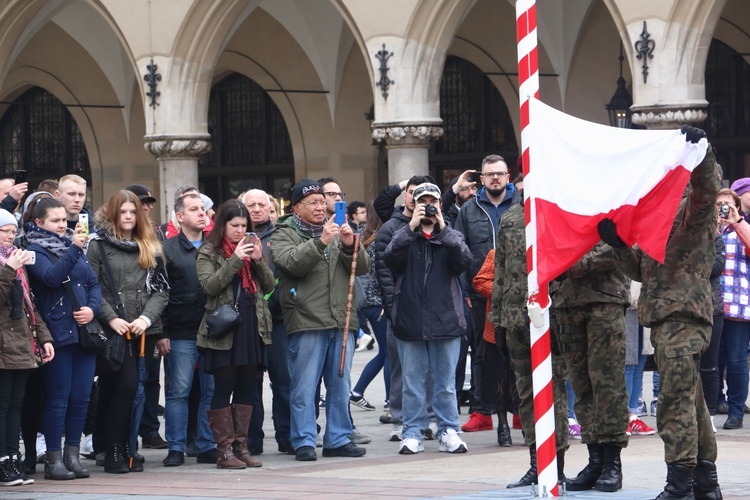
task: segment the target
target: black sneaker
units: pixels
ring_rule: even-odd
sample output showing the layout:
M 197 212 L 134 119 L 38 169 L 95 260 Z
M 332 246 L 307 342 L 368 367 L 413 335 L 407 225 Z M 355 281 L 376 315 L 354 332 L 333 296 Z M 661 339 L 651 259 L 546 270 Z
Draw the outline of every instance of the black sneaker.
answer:
M 23 481 L 19 474 L 14 471 L 12 466 L 11 459 L 6 457 L 0 464 L 0 486 L 14 486 L 19 485 L 23 483 Z
M 11 459 L 10 463 L 13 470 L 22 480 L 22 484 L 25 485 L 34 484 L 34 479 L 29 476 L 25 471 L 23 466 L 19 455 L 11 455 Z
M 169 450 L 167 457 L 163 461 L 163 465 L 166 467 L 173 467 L 180 466 L 184 464 L 184 453 L 176 450 Z
M 218 457 L 218 452 L 216 448 L 211 449 L 203 452 L 197 453 L 197 463 L 216 464 Z
M 350 395 L 350 404 L 354 405 L 368 411 L 374 411 L 376 408 L 372 405 L 365 399 L 363 395 L 357 396 L 352 393 Z
M 732 430 L 739 429 L 743 427 L 743 420 L 739 418 L 733 416 L 729 416 L 723 426 L 723 429 Z
M 298 448 L 295 453 L 297 461 L 317 461 L 317 455 L 314 447 L 310 446 L 303 446 Z
M 355 445 L 350 442 L 346 444 L 337 448 L 323 448 L 322 453 L 324 457 L 360 457 L 366 455 L 366 449 Z

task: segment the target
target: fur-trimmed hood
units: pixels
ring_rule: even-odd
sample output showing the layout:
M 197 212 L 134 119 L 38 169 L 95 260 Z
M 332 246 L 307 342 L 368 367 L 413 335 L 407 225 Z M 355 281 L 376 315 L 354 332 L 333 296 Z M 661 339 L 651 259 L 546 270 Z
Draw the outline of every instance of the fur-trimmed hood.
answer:
M 102 206 L 95 212 L 94 217 L 94 223 L 97 229 L 108 233 L 114 236 L 114 224 L 107 218 L 106 214 L 106 210 L 104 206 Z

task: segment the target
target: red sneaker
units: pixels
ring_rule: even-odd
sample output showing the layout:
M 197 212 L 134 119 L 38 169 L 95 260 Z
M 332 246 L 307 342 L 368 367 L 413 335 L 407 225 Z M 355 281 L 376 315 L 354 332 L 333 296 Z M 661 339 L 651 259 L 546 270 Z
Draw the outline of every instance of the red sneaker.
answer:
M 473 432 L 480 431 L 493 430 L 493 421 L 491 415 L 484 415 L 480 413 L 476 412 L 471 414 L 468 420 L 461 428 L 465 432 Z
M 633 435 L 653 435 L 657 432 L 640 419 L 636 417 L 636 419 L 630 421 L 626 433 L 628 436 Z
M 520 415 L 516 414 L 513 415 L 512 425 L 513 429 L 522 429 L 521 418 L 520 420 Z

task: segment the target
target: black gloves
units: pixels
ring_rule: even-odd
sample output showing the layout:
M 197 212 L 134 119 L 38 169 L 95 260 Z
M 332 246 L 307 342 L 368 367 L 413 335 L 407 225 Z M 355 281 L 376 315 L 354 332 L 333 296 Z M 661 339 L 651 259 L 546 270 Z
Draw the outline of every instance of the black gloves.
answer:
M 686 134 L 686 141 L 693 143 L 698 143 L 701 138 L 706 138 L 706 134 L 705 131 L 699 128 L 693 127 L 684 124 L 681 128 L 681 133 Z
M 601 240 L 615 249 L 625 248 L 626 245 L 616 232 L 616 225 L 614 221 L 608 218 L 601 220 L 597 227 Z

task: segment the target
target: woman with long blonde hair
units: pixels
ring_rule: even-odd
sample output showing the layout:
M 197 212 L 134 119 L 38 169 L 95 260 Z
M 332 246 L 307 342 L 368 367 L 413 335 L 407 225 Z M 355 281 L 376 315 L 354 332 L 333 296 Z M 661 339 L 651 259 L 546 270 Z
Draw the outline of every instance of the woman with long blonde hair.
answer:
M 127 336 L 130 340 L 122 365 L 115 370 L 99 365 L 99 391 L 94 430 L 94 452 L 105 451 L 105 472 L 114 473 L 138 472 L 144 469 L 138 460 L 129 460 L 136 452 L 129 447 L 131 412 L 139 383 L 137 362 L 141 335 L 147 335 L 146 352 L 153 352 L 156 340 L 163 336 L 161 314 L 168 301 L 168 287 L 161 246 L 137 196 L 130 191 L 120 190 L 113 194 L 109 200 L 95 215 L 95 222 L 98 229 L 95 239 L 90 242 L 87 256 L 102 286 L 102 306 L 98 319 L 111 333 Z

